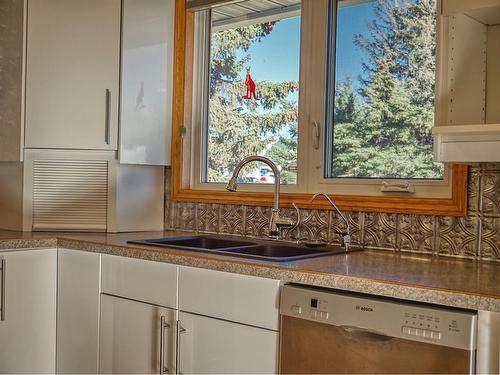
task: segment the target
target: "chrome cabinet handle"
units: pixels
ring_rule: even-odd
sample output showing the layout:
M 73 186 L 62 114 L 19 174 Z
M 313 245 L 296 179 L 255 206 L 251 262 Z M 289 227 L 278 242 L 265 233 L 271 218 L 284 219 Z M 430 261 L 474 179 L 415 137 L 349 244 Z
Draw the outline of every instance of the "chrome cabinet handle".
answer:
M 176 374 L 181 375 L 182 375 L 181 368 L 181 352 L 180 348 L 181 340 L 181 334 L 186 332 L 186 329 L 182 327 L 181 322 L 180 320 L 177 320 L 176 327 Z
M 105 102 L 105 143 L 109 145 L 110 143 L 110 117 L 111 97 L 111 93 L 109 89 L 106 89 Z
M 2 273 L 1 278 L 1 287 L 0 308 L 0 321 L 5 321 L 5 312 L 6 308 L 5 304 L 6 298 L 6 273 L 5 269 L 6 265 L 6 260 L 2 258 L 0 264 Z
M 165 334 L 166 329 L 170 328 L 170 324 L 166 323 L 166 318 L 165 316 L 161 316 L 160 321 L 160 375 L 164 375 L 165 373 L 169 373 L 169 370 L 165 363 L 165 347 L 166 343 Z

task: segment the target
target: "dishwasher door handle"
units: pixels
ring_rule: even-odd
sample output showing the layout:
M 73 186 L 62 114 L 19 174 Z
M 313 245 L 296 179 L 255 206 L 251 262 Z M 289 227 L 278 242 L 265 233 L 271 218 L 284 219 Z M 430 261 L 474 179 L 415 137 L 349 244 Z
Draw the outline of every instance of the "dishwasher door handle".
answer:
M 393 339 L 393 337 L 386 334 L 380 331 L 368 328 L 355 326 L 341 325 L 340 328 L 353 337 L 360 338 L 376 340 L 383 341 L 387 341 Z

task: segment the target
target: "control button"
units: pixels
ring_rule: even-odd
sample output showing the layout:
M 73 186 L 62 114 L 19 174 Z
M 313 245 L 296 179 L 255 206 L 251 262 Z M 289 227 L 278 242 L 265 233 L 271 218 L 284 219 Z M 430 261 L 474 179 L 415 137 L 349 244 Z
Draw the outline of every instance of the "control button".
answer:
M 326 312 L 320 311 L 319 313 L 319 317 L 322 319 L 328 319 L 329 315 L 328 312 Z
M 403 328 L 404 330 L 403 332 L 408 335 L 412 335 L 414 334 L 414 330 L 413 328 L 408 326 L 404 326 Z
M 417 328 L 408 326 L 402 326 L 401 329 L 402 333 L 406 335 L 414 336 L 424 338 L 426 339 L 441 340 L 441 332 L 428 329 Z
M 318 316 L 318 311 L 314 310 L 311 309 L 310 312 L 310 317 L 315 318 L 319 317 Z
M 439 340 L 441 340 L 441 332 L 436 331 L 432 331 L 432 339 Z
M 297 305 L 293 305 L 291 308 L 292 313 L 299 315 L 302 313 L 302 309 L 301 307 Z

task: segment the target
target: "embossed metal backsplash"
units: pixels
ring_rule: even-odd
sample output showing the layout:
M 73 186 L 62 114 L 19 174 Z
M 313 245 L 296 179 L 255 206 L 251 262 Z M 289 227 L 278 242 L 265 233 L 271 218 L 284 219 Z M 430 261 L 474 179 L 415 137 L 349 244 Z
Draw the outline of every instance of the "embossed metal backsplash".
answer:
M 352 240 L 354 244 L 366 248 L 432 254 L 476 260 L 492 261 L 500 261 L 500 163 L 494 163 L 469 168 L 468 203 L 468 213 L 466 217 L 446 217 L 377 213 L 355 212 L 346 213 L 351 225 Z M 166 170 L 166 229 L 174 229 L 213 233 L 242 235 L 252 237 L 263 237 L 267 235 L 270 207 L 252 207 L 235 205 L 170 202 L 170 170 Z M 332 231 L 332 227 L 342 228 L 343 224 L 335 212 L 322 210 L 307 210 L 302 210 L 302 223 L 299 233 L 293 234 L 302 238 L 315 239 L 338 243 L 338 236 Z M 286 214 L 294 218 L 294 210 L 287 210 Z

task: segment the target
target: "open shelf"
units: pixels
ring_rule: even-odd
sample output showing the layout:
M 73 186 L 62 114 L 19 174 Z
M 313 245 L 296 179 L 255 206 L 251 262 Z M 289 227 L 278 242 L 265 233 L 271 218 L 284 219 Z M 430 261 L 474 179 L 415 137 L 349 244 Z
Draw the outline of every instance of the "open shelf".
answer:
M 433 133 L 435 138 L 434 148 L 436 160 L 443 162 L 466 163 L 489 162 L 495 162 L 500 161 L 500 124 L 478 124 L 474 125 L 452 125 L 438 126 L 433 129 Z

